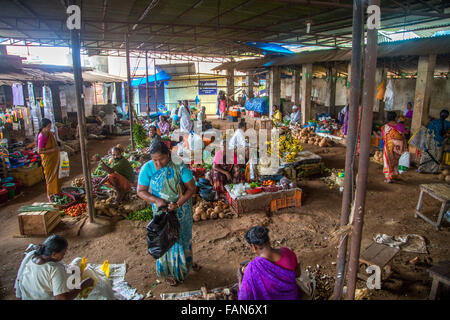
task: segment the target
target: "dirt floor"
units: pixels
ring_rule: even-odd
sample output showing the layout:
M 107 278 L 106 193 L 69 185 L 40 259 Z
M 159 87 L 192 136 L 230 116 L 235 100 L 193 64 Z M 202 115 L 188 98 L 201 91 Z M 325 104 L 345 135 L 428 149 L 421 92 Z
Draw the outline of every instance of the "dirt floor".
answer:
M 263 225 L 269 228 L 272 244 L 277 247 L 284 246 L 292 248 L 299 258 L 303 269 L 309 266 L 318 266 L 323 274 L 328 275 L 329 289 L 333 289 L 336 257 L 336 242 L 332 241 L 332 233 L 338 229 L 341 204 L 341 193 L 336 189 L 331 189 L 318 178 L 302 180 L 302 206 L 297 209 L 285 209 L 271 216 L 263 212 L 253 212 L 231 219 L 201 221 L 193 224 L 193 239 L 194 260 L 203 268 L 198 272 L 192 271 L 185 282 L 175 287 L 170 287 L 162 282 L 158 284 L 155 269 L 156 262 L 147 252 L 145 233 L 146 223 L 122 220 L 110 227 L 95 228 L 88 224 L 82 228 L 80 236 L 76 236 L 78 225 L 73 218 L 67 218 L 53 231 L 68 237 L 69 249 L 64 262 L 69 262 L 75 257 L 87 257 L 88 262 L 101 263 L 106 259 L 111 263 L 127 263 L 127 281 L 143 295 L 152 289 L 153 299 L 160 299 L 160 293 L 179 292 L 197 290 L 204 284 L 211 289 L 236 283 L 236 270 L 239 263 L 254 257 L 243 237 L 245 232 L 252 226 Z M 436 176 L 419 174 L 411 170 L 402 176 L 401 181 L 395 184 L 384 184 L 381 165 L 370 162 L 369 177 L 363 233 L 362 249 L 370 245 L 376 233 L 385 233 L 389 235 L 418 234 L 426 238 L 429 254 L 414 254 L 400 251 L 392 263 L 394 273 L 389 282 L 384 282 L 381 290 L 370 290 L 370 299 L 425 299 L 428 295 L 432 285 L 427 272 L 428 266 L 450 259 L 448 240 L 450 229 L 448 223 L 438 232 L 429 224 L 420 219 L 415 219 L 413 214 L 419 195 L 418 184 L 437 182 Z M 1 267 L 0 282 L 0 299 L 15 299 L 14 280 L 25 249 L 29 243 L 39 244 L 46 238 L 23 238 L 15 237 L 18 233 L 17 211 L 20 206 L 37 201 L 46 202 L 45 183 L 24 190 L 26 194 L 0 209 L 0 263 Z M 305 149 L 320 154 L 328 168 L 344 168 L 346 147 L 338 146 L 324 149 L 306 144 Z M 101 141 L 90 141 L 88 147 L 90 154 L 105 154 L 110 147 L 119 143 L 127 146 L 129 137 L 116 137 Z M 71 157 L 71 178 L 64 181 L 64 186 L 68 186 L 71 180 L 82 175 L 80 154 Z M 436 217 L 441 204 L 429 197 L 425 197 L 423 209 L 431 216 Z M 420 261 L 414 265 L 408 262 L 418 256 Z M 365 288 L 365 282 L 358 280 L 358 288 Z

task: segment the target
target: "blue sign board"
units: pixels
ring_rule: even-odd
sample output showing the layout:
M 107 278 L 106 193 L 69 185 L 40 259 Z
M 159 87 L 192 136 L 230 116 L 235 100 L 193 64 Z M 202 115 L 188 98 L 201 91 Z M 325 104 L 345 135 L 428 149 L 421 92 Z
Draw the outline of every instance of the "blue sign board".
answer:
M 217 95 L 217 81 L 199 81 L 199 95 Z

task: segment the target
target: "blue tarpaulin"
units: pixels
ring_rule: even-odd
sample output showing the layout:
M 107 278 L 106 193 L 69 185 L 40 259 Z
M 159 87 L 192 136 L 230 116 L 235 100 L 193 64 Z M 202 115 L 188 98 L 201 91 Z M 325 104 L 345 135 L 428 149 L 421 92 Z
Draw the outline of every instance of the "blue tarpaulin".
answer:
M 262 114 L 268 114 L 269 112 L 269 106 L 267 97 L 263 97 L 261 98 L 257 98 L 247 99 L 244 106 L 246 110 L 258 112 Z
M 270 53 L 285 54 L 290 55 L 294 53 L 294 52 L 282 46 L 275 43 L 252 42 L 247 42 L 247 45 L 253 46 L 261 49 Z
M 161 72 L 156 73 L 156 81 L 166 81 L 171 79 L 171 76 L 169 75 L 164 71 L 159 71 Z M 136 78 L 132 79 L 131 84 L 133 86 L 145 85 L 146 83 L 146 78 L 144 77 L 140 78 Z M 148 81 L 150 82 L 154 82 L 155 80 L 155 75 L 152 75 L 148 77 Z

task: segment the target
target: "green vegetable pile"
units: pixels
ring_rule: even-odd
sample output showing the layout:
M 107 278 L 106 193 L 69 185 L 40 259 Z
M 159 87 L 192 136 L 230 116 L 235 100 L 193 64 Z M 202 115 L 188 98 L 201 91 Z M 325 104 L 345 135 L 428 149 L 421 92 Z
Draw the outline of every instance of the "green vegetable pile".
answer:
M 139 123 L 134 123 L 132 129 L 134 141 L 137 148 L 142 149 L 148 147 L 149 141 L 148 142 L 147 132 L 142 125 L 138 124 Z
M 163 141 L 171 141 L 169 137 L 167 136 L 162 136 L 161 139 Z
M 257 182 L 253 182 L 251 183 L 250 184 L 250 188 L 256 188 L 260 187 L 261 184 Z
M 97 168 L 94 170 L 93 175 L 96 176 L 106 176 L 108 173 L 102 169 L 102 167 L 100 163 Z
M 290 122 L 290 120 L 286 120 L 282 123 L 284 124 L 282 125 L 289 126 Z
M 138 161 L 129 161 L 133 169 L 137 168 L 142 166 L 142 163 Z
M 71 203 L 73 201 L 69 196 L 65 195 L 53 195 L 52 198 L 52 202 L 57 204 L 58 205 L 65 205 Z
M 129 214 L 126 219 L 128 220 L 143 221 L 148 221 L 152 219 L 153 217 L 153 212 L 151 207 L 149 207 Z

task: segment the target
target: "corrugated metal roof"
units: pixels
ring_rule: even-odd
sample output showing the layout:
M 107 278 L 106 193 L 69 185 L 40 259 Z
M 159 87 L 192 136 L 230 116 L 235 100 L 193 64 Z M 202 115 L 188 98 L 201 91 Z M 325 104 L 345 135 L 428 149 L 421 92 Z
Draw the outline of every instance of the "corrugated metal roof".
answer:
M 48 65 L 24 65 L 22 70 L 12 69 L 0 64 L 0 85 L 10 85 L 16 82 L 21 81 L 50 82 L 56 82 L 64 84 L 74 84 L 74 77 L 72 71 L 72 67 Z M 84 82 L 122 82 L 127 80 L 121 77 L 116 76 L 86 68 L 84 69 L 82 74 Z

